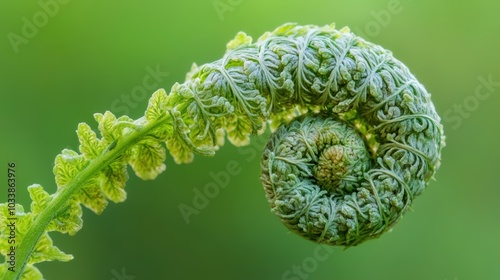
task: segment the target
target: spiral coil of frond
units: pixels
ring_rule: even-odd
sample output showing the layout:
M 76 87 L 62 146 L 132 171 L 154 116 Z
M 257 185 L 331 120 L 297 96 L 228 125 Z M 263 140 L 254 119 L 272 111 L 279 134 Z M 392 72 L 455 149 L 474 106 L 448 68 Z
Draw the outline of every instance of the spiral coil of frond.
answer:
M 347 29 L 337 30 L 332 26 L 317 27 L 288 24 L 264 35 L 253 45 L 251 38 L 240 32 L 228 45 L 228 50 L 221 60 L 193 68 L 186 82 L 175 86 L 169 98 L 177 101 L 169 104 L 179 113 L 189 131 L 187 137 L 196 146 L 202 143 L 209 147 L 223 131 L 227 131 L 229 140 L 236 145 L 248 144 L 249 135 L 261 130 L 269 118 L 273 129 L 284 123 L 272 136 L 263 154 L 261 179 L 272 209 L 290 229 L 305 237 L 321 243 L 349 246 L 378 236 L 394 225 L 409 208 L 415 196 L 420 194 L 439 166 L 441 149 L 444 145 L 443 129 L 429 94 L 403 64 L 393 57 L 392 53 L 353 34 Z

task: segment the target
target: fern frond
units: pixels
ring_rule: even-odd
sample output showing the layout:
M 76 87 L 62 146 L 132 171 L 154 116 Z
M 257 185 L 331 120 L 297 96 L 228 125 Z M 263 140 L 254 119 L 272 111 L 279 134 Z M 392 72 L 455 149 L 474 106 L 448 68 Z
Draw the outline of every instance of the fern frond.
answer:
M 117 117 L 110 112 L 94 115 L 99 133 L 83 122 L 78 125 L 79 152 L 65 149 L 55 159 L 54 173 L 58 191 L 49 195 L 39 184 L 28 187 L 32 201 L 31 212 L 25 213 L 22 206 L 16 205 L 16 272 L 9 271 L 8 255 L 11 251 L 7 239 L 10 232 L 7 219 L 7 204 L 0 204 L 0 251 L 7 259 L 0 267 L 3 279 L 42 279 L 34 264 L 44 261 L 69 261 L 73 256 L 64 254 L 53 245 L 48 232 L 55 231 L 74 235 L 82 226 L 82 205 L 100 215 L 109 201 L 122 203 L 126 198 L 127 165 L 131 166 L 136 175 L 145 180 L 152 180 L 165 170 L 166 148 L 177 163 L 190 163 L 196 154 L 212 156 L 224 142 L 224 134 L 233 145 L 248 145 L 252 134 L 262 133 L 268 124 L 274 132 L 263 153 L 261 179 L 271 208 L 289 229 L 308 239 L 329 245 L 352 246 L 379 236 L 396 224 L 410 207 L 412 202 L 424 189 L 439 167 L 441 151 L 445 144 L 442 126 L 429 94 L 403 63 L 394 58 L 391 52 L 358 37 L 345 28 L 338 30 L 333 25 L 323 26 L 286 24 L 252 42 L 252 37 L 240 32 L 227 46 L 227 51 L 221 59 L 201 66 L 194 65 L 183 84 L 175 83 L 168 95 L 162 88 L 153 94 L 143 117 L 135 120 L 125 116 Z

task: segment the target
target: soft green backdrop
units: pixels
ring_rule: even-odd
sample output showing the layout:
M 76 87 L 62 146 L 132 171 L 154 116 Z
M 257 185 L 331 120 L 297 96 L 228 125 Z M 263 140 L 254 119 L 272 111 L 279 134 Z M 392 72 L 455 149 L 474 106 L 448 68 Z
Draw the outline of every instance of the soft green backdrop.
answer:
M 167 171 L 154 181 L 143 182 L 132 174 L 127 186 L 128 198 L 124 204 L 111 204 L 100 217 L 84 209 L 84 228 L 74 237 L 53 234 L 55 242 L 63 251 L 74 254 L 75 260 L 68 263 L 46 263 L 39 266 L 47 279 L 124 279 L 122 269 L 137 280 L 152 279 L 426 279 L 433 280 L 500 279 L 500 234 L 499 135 L 498 113 L 500 86 L 499 19 L 500 2 L 491 0 L 463 1 L 402 0 L 358 1 L 264 1 L 237 0 L 177 1 L 90 1 L 67 0 L 59 2 L 1 0 L 0 5 L 0 41 L 1 149 L 2 181 L 6 178 L 6 163 L 13 160 L 17 163 L 19 201 L 28 206 L 26 186 L 38 182 L 51 192 L 55 189 L 52 171 L 53 158 L 64 148 L 77 149 L 76 125 L 83 121 L 93 124 L 92 113 L 112 109 L 117 114 L 129 113 L 134 118 L 141 116 L 148 99 L 141 92 L 144 78 L 150 75 L 147 69 L 159 69 L 156 86 L 168 89 L 177 81 L 181 81 L 193 62 L 202 63 L 220 59 L 226 44 L 238 31 L 243 30 L 255 38 L 285 22 L 322 25 L 335 22 L 338 27 L 346 26 L 389 49 L 406 64 L 430 92 L 445 126 L 447 146 L 443 151 L 441 168 L 426 192 L 414 202 L 413 209 L 391 232 L 378 239 L 347 250 L 335 247 L 333 252 L 319 251 L 321 259 L 315 258 L 316 245 L 288 232 L 269 210 L 260 182 L 258 156 L 264 140 L 255 138 L 255 144 L 245 150 L 226 145 L 212 158 L 197 157 L 191 165 L 176 165 L 170 157 L 167 161 Z M 178 208 L 180 203 L 191 205 L 195 189 L 201 189 L 213 180 L 209 173 L 223 171 L 232 159 L 242 169 L 199 214 L 191 216 L 188 226 Z M 23 37 L 23 32 L 30 38 L 12 43 L 13 33 Z M 45 12 L 39 3 L 58 3 Z M 293 274 L 293 265 L 300 266 L 304 274 Z M 3 202 L 7 194 L 3 182 L 0 197 Z M 489 88 L 481 84 L 481 79 L 492 80 Z M 26 21 L 35 22 L 36 32 Z

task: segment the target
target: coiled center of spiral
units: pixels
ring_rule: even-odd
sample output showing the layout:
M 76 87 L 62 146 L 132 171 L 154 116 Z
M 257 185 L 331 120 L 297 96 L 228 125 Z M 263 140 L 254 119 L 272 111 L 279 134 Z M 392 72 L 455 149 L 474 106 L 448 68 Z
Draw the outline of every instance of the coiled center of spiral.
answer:
M 290 124 L 281 126 L 274 134 L 267 148 L 272 151 L 270 161 L 271 173 L 277 175 L 278 181 L 271 178 L 274 188 L 283 184 L 294 184 L 294 179 L 298 182 L 306 181 L 318 186 L 322 190 L 326 191 L 326 195 L 341 196 L 352 192 L 358 188 L 364 176 L 365 171 L 369 170 L 371 160 L 363 140 L 354 129 L 340 121 L 332 118 L 317 116 L 308 116 L 294 120 Z
M 354 129 L 343 122 L 334 118 L 317 116 L 300 117 L 288 124 L 280 126 L 273 134 L 265 147 L 261 163 L 261 179 L 273 212 L 280 216 L 288 228 L 311 240 L 340 245 L 356 244 L 361 241 L 357 228 L 360 221 L 355 214 L 356 208 L 363 207 L 363 211 L 369 211 L 367 215 L 363 214 L 362 218 L 375 222 L 380 221 L 380 215 L 375 211 L 377 202 L 365 199 L 370 196 L 365 175 L 374 164 L 361 137 Z M 359 204 L 353 199 L 358 197 L 367 201 Z
M 338 123 L 338 130 L 334 130 L 335 126 L 332 130 L 324 131 L 317 131 L 318 135 L 328 137 L 328 139 L 317 139 L 318 141 L 327 140 L 326 144 L 321 142 L 316 142 L 319 149 L 319 155 L 316 164 L 313 168 L 313 174 L 319 186 L 333 194 L 346 194 L 355 190 L 359 185 L 363 176 L 364 172 L 368 170 L 370 165 L 370 157 L 360 136 L 351 128 L 345 125 Z

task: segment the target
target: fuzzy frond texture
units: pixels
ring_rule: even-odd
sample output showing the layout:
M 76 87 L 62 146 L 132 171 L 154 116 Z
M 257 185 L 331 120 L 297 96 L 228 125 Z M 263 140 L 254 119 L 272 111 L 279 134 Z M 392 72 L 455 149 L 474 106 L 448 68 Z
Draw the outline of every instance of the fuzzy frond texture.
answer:
M 442 125 L 428 93 L 403 63 L 394 58 L 390 51 L 357 37 L 346 28 L 338 30 L 332 25 L 319 27 L 286 24 L 263 35 L 256 42 L 242 32 L 227 44 L 227 51 L 221 59 L 200 66 L 194 65 L 183 83 L 175 83 L 168 95 L 162 88 L 153 94 L 143 117 L 135 120 L 125 116 L 117 117 L 110 112 L 95 115 L 98 132 L 93 131 L 89 125 L 82 123 L 78 126 L 79 151 L 65 149 L 55 159 L 54 173 L 58 191 L 50 195 L 39 185 L 30 185 L 31 212 L 25 213 L 22 206 L 17 205 L 16 243 L 22 245 L 29 229 L 34 227 L 42 213 L 51 212 L 50 218 L 24 266 L 23 279 L 42 279 L 41 273 L 32 265 L 42 261 L 65 261 L 73 259 L 53 245 L 48 233 L 54 231 L 74 235 L 82 226 L 82 205 L 100 215 L 109 202 L 121 202 L 126 199 L 125 184 L 128 178 L 128 164 L 138 177 L 147 180 L 155 179 L 165 168 L 166 149 L 177 163 L 190 163 L 195 154 L 210 156 L 224 143 L 225 136 L 233 145 L 249 145 L 250 135 L 262 133 L 268 125 L 274 131 L 263 152 L 261 164 L 261 180 L 272 210 L 289 229 L 310 240 L 330 245 L 351 246 L 379 236 L 393 226 L 411 206 L 412 201 L 422 192 L 439 167 L 441 150 L 445 145 Z M 5 241 L 10 231 L 6 226 L 7 204 L 0 204 L 0 253 L 6 256 L 10 247 Z M 0 273 L 7 271 L 5 263 L 0 266 Z M 68 197 L 67 201 L 60 203 L 62 197 Z
M 248 144 L 250 134 L 261 131 L 269 119 L 272 128 L 279 127 L 272 136 L 263 153 L 261 179 L 272 210 L 289 229 L 310 240 L 331 245 L 352 246 L 379 236 L 393 226 L 410 207 L 414 198 L 422 192 L 439 167 L 441 149 L 445 145 L 442 124 L 428 93 L 403 63 L 394 58 L 391 52 L 354 35 L 346 28 L 337 31 L 333 25 L 320 27 L 287 24 L 265 34 L 254 43 L 250 37 L 241 32 L 227 45 L 228 50 L 222 59 L 193 69 L 185 83 L 175 85 L 169 97 L 170 106 L 183 119 L 189 140 L 195 145 L 215 143 L 217 130 L 224 128 L 230 142 L 236 145 Z M 192 158 L 186 155 L 178 161 Z

